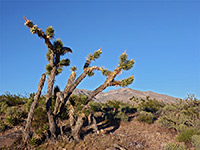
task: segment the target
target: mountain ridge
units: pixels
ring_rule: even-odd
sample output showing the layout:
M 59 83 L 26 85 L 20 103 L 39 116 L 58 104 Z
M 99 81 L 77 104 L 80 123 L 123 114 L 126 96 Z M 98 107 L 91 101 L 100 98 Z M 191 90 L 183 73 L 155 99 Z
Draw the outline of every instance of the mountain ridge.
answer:
M 122 101 L 126 103 L 134 103 L 129 99 L 133 97 L 133 96 L 139 99 L 146 99 L 147 95 L 148 97 L 149 95 L 150 99 L 155 99 L 161 102 L 168 103 L 176 103 L 178 98 L 173 97 L 165 94 L 161 94 L 150 91 L 144 91 L 136 90 L 129 88 L 119 88 L 121 89 L 111 90 L 107 92 L 102 92 L 97 95 L 93 100 L 99 102 L 104 103 L 108 101 L 109 100 L 115 100 Z M 74 94 L 78 95 L 85 94 L 83 95 L 88 95 L 91 91 L 84 89 L 75 89 L 73 93 Z

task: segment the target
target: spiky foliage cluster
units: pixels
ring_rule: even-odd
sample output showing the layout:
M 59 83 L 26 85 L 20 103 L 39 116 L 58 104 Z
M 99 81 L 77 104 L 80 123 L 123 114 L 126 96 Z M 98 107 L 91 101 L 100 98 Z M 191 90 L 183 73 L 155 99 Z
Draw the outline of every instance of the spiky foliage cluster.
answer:
M 50 27 L 47 27 L 46 31 L 46 35 L 51 38 L 53 38 L 54 34 L 54 30 L 52 26 L 48 26 Z
M 120 64 L 125 63 L 127 60 L 127 55 L 128 54 L 124 53 L 120 55 Z
M 30 28 L 33 27 L 33 22 L 31 20 L 27 20 L 25 24 L 26 26 Z
M 62 39 L 56 39 L 56 41 L 54 41 L 54 51 L 55 49 L 58 53 L 63 47 L 63 44 L 61 40 Z
M 69 69 L 72 71 L 76 71 L 77 69 L 77 67 L 75 66 L 73 66 Z
M 126 87 L 131 84 L 132 84 L 132 83 L 134 79 L 134 77 L 132 76 L 130 77 L 129 77 L 120 81 L 120 86 L 122 87 Z
M 101 71 L 104 76 L 107 76 L 112 72 L 106 69 L 102 69 Z
M 70 65 L 70 60 L 68 59 L 62 59 L 59 63 L 58 65 L 61 67 L 68 66 Z
M 88 76 L 91 77 L 94 75 L 94 72 L 88 72 Z
M 62 67 L 58 67 L 57 70 L 56 75 L 60 74 L 63 70 L 63 68 Z
M 89 60 L 91 60 L 95 61 L 95 59 L 98 59 L 102 53 L 101 49 L 100 49 L 96 51 L 92 54 L 89 54 L 88 57 Z
M 33 34 L 37 33 L 37 29 L 35 24 L 34 26 L 30 28 L 30 32 Z
M 48 51 L 46 54 L 47 61 L 50 62 L 50 60 L 51 56 L 50 58 L 51 50 L 49 48 Z
M 51 73 L 52 68 L 50 64 L 47 64 L 46 67 L 46 74 L 48 75 L 52 74 Z
M 128 70 L 132 68 L 134 63 L 134 60 L 130 60 L 124 63 L 120 63 L 120 65 L 121 69 L 126 70 Z
M 120 68 L 124 70 L 128 70 L 132 68 L 134 63 L 134 62 L 133 58 L 132 60 L 127 60 L 128 56 L 127 58 L 126 50 L 124 53 L 120 55 L 120 59 L 119 64 Z

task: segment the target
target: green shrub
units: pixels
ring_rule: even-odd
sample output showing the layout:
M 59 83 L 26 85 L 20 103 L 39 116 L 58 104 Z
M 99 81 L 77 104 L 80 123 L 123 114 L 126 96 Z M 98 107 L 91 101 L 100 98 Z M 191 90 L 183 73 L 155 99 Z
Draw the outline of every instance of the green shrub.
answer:
M 7 108 L 6 117 L 6 124 L 9 126 L 13 126 L 17 125 L 20 121 L 23 114 L 23 111 L 18 108 L 19 107 L 14 106 L 13 107 L 9 107 Z
M 200 150 L 200 135 L 194 135 L 191 137 L 191 141 L 194 148 L 194 150 Z
M 0 114 L 5 113 L 6 113 L 7 107 L 8 109 L 8 105 L 5 101 L 1 101 L 3 102 L 0 102 Z
M 134 102 L 138 103 L 137 109 L 139 110 L 137 111 L 144 111 L 148 112 L 155 113 L 161 108 L 165 106 L 165 104 L 156 100 L 157 99 L 153 99 L 153 100 L 149 98 L 151 97 L 147 96 L 146 99 L 137 100 Z
M 90 103 L 89 101 L 90 109 L 93 113 L 94 112 L 101 111 L 101 107 L 102 107 L 100 103 L 91 101 Z
M 33 146 L 39 145 L 39 140 L 37 138 L 33 137 L 31 139 L 30 137 L 29 144 Z
M 135 106 L 128 104 L 123 104 L 123 103 L 119 105 L 119 111 L 126 113 L 133 113 L 137 112 L 137 110 Z
M 109 100 L 109 101 L 106 101 L 108 102 L 104 104 L 108 107 L 106 108 L 115 108 L 117 111 L 119 109 L 120 105 L 122 102 L 115 100 L 111 100 L 113 101 Z
M 9 126 L 14 126 L 18 124 L 19 120 L 18 119 L 11 116 L 7 116 L 6 119 L 6 124 Z
M 10 107 L 7 109 L 6 116 L 10 116 L 14 118 L 19 119 L 22 117 L 23 113 L 24 112 L 17 107 L 13 106 L 14 107 Z
M 200 131 L 196 130 L 198 129 L 192 128 L 188 128 L 190 129 L 186 129 L 185 131 L 179 133 L 179 135 L 177 137 L 178 141 L 181 142 L 191 142 L 191 138 L 193 135 L 200 134 Z
M 0 132 L 3 132 L 4 131 L 6 127 L 3 121 L 1 119 L 0 122 Z
M 117 113 L 114 117 L 114 120 L 123 121 L 128 122 L 129 121 L 129 117 L 123 112 L 121 112 Z
M 36 128 L 38 128 L 42 126 L 48 122 L 48 120 L 46 110 L 43 106 L 40 106 L 35 109 L 34 118 L 33 126 Z
M 149 123 L 149 124 L 153 123 L 154 119 L 154 117 L 152 113 L 144 111 L 141 111 L 138 117 L 137 116 L 137 120 L 142 122 Z
M 185 145 L 183 145 L 176 143 L 168 143 L 164 145 L 162 149 L 165 150 L 186 150 L 187 149 Z
M 79 113 L 80 113 L 80 112 L 87 102 L 87 96 L 86 95 L 82 95 L 78 96 L 74 94 L 70 97 L 70 102 L 72 106 L 74 106 L 76 114 Z
M 199 130 L 200 130 L 200 119 L 199 121 L 200 113 L 200 101 L 194 98 L 188 98 L 190 99 L 182 100 L 180 98 L 179 103 L 175 104 L 169 104 L 164 107 L 161 112 L 159 121 L 159 125 L 162 126 L 169 128 L 173 128 L 179 132 L 181 132 L 188 128 L 195 128 Z
M 11 94 L 8 92 L 6 92 L 6 93 L 0 96 L 0 100 L 5 102 L 10 106 L 15 106 L 20 105 L 25 103 L 27 99 L 24 97 L 20 95 L 12 94 Z
M 34 97 L 28 99 L 26 104 L 24 106 L 24 111 L 25 113 L 26 111 L 27 115 L 30 110 L 31 105 L 34 99 L 32 98 Z

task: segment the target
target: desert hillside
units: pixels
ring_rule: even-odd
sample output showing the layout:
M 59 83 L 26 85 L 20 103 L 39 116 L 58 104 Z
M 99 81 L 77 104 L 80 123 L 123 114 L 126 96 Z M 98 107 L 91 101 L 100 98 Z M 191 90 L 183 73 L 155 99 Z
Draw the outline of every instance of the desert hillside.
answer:
M 104 103 L 108 101 L 109 100 L 115 100 L 122 101 L 126 103 L 131 103 L 130 98 L 134 97 L 133 96 L 139 99 L 146 99 L 147 95 L 148 96 L 152 99 L 155 99 L 161 102 L 168 103 L 176 103 L 178 98 L 177 98 L 170 96 L 162 94 L 160 94 L 150 91 L 142 91 L 136 90 L 129 88 L 122 88 L 115 90 L 111 90 L 107 92 L 102 92 L 97 95 L 94 99 L 94 100 L 98 102 L 102 102 Z M 73 93 L 77 95 L 81 95 L 82 94 L 87 95 L 91 92 L 89 90 L 81 89 L 75 89 L 75 91 Z
M 19 96 L 10 94 L 0 95 L 0 149 L 9 150 L 25 149 L 28 150 L 38 149 L 49 150 L 189 150 L 200 150 L 200 101 L 192 95 L 188 96 L 185 100 L 177 99 L 169 96 L 155 93 L 149 91 L 147 92 L 138 91 L 127 88 L 113 90 L 105 93 L 101 93 L 95 98 L 93 102 L 90 102 L 88 110 L 84 112 L 85 118 L 85 122 L 80 134 L 82 139 L 78 142 L 70 137 L 71 129 L 69 116 L 70 114 L 67 108 L 72 106 L 72 101 L 75 114 L 80 113 L 80 109 L 86 101 L 87 95 L 90 91 L 76 89 L 70 99 L 70 103 L 65 106 L 66 108 L 61 115 L 58 126 L 63 131 L 62 136 L 57 137 L 56 142 L 49 139 L 49 129 L 47 115 L 46 113 L 45 96 L 41 96 L 36 107 L 31 129 L 31 138 L 25 146 L 22 139 L 23 135 L 22 131 L 26 123 L 27 116 L 33 101 L 34 94 L 32 93 L 29 98 Z M 92 123 L 89 113 L 94 115 Z M 136 101 L 129 99 L 136 96 Z

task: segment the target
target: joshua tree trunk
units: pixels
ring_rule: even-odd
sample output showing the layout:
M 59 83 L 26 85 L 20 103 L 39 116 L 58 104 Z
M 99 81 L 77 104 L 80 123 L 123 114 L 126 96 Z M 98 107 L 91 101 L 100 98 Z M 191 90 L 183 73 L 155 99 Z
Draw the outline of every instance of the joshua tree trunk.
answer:
M 72 135 L 74 139 L 74 140 L 79 141 L 80 139 L 80 132 L 84 122 L 84 115 L 82 114 L 80 115 L 79 115 L 75 126 L 74 127 L 72 131 Z
M 46 106 L 47 114 L 49 122 L 49 127 L 51 135 L 52 138 L 56 138 L 56 124 L 54 118 L 54 116 L 52 112 L 52 92 L 55 78 L 56 72 L 56 68 L 55 65 L 51 71 L 51 74 L 48 79 L 48 84 L 46 96 Z
M 119 67 L 114 70 L 114 71 L 109 74 L 105 82 L 93 91 L 88 96 L 87 100 L 87 104 L 82 108 L 82 113 L 84 110 L 85 109 L 89 107 L 88 104 L 94 97 L 105 89 L 109 86 L 115 86 L 120 84 L 120 81 L 116 81 L 114 80 L 116 76 L 120 73 L 121 69 L 120 67 Z M 75 140 L 80 140 L 77 138 L 81 136 L 79 135 L 84 122 L 84 120 L 83 122 L 85 116 L 83 115 L 79 115 L 79 116 L 75 125 L 73 129 L 72 127 L 72 136 L 73 136 Z M 97 130 L 99 128 L 95 125 L 95 121 L 93 125 L 96 127 Z
M 40 79 L 36 95 L 34 96 L 34 100 L 31 106 L 28 116 L 26 125 L 23 134 L 24 132 L 24 142 L 28 142 L 27 141 L 30 137 L 30 130 L 32 122 L 32 121 L 34 114 L 35 109 L 38 101 L 40 97 L 42 89 L 43 88 L 46 76 L 47 75 L 43 74 L 42 75 Z

